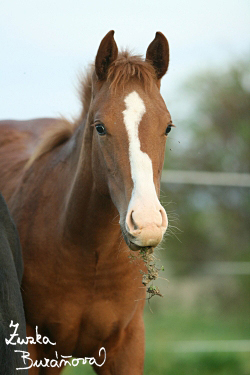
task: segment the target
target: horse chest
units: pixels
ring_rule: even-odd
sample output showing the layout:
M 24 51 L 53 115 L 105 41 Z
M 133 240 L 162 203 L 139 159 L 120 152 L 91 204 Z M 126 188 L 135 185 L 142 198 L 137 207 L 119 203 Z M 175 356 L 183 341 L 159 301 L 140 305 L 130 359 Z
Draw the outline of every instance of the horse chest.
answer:
M 47 290 L 46 301 L 36 297 L 41 295 L 43 290 L 39 291 L 38 280 L 31 278 L 28 283 L 30 288 L 34 288 L 33 301 L 26 301 L 27 310 L 32 312 L 33 323 L 40 325 L 58 345 L 58 351 L 63 354 L 88 355 L 108 341 L 113 343 L 117 340 L 132 318 L 136 310 L 139 299 L 143 299 L 140 274 L 138 269 L 128 261 L 124 271 L 124 258 L 121 262 L 117 261 L 114 267 L 109 262 L 93 267 L 92 263 L 87 263 L 80 268 L 71 266 L 69 270 L 63 269 L 61 274 L 57 271 L 52 278 L 48 277 L 48 285 L 41 286 Z M 39 274 L 35 271 L 34 275 Z
M 118 341 L 120 336 L 132 318 L 137 306 L 133 303 L 129 305 L 124 304 L 122 309 L 120 304 L 115 301 L 103 299 L 99 296 L 94 299 L 92 295 L 85 298 L 78 296 L 78 300 L 75 295 L 68 295 L 60 305 L 59 309 L 51 310 L 49 315 L 44 316 L 45 328 L 49 335 L 58 345 L 58 351 L 64 354 L 72 353 L 76 356 L 89 355 L 98 350 L 104 345 L 113 346 Z

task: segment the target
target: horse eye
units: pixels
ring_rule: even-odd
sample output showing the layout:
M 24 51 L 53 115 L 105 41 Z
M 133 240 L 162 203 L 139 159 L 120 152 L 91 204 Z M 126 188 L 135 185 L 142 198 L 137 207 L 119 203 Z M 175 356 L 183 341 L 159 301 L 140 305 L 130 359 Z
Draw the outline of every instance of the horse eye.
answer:
M 173 125 L 169 124 L 166 129 L 165 131 L 165 135 L 167 135 L 171 130 L 172 126 Z
M 97 131 L 100 136 L 101 134 L 101 136 L 106 134 L 106 130 L 104 125 L 102 124 L 98 124 L 95 126 Z

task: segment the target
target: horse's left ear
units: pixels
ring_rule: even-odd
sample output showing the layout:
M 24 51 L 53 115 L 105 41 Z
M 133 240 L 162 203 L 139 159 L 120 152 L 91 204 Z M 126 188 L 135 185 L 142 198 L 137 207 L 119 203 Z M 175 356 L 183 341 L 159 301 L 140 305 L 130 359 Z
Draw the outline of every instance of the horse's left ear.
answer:
M 150 61 L 154 67 L 156 72 L 156 75 L 157 79 L 161 79 L 162 77 L 167 71 L 169 63 L 169 45 L 167 40 L 165 36 L 160 32 L 156 32 L 155 38 L 150 44 L 148 47 L 146 55 L 146 59 Z
M 110 30 L 102 40 L 99 47 L 96 57 L 95 62 L 95 68 L 97 76 L 99 80 L 105 80 L 107 76 L 108 69 L 110 65 L 117 57 L 118 53 L 118 49 L 116 43 L 114 39 L 114 30 Z

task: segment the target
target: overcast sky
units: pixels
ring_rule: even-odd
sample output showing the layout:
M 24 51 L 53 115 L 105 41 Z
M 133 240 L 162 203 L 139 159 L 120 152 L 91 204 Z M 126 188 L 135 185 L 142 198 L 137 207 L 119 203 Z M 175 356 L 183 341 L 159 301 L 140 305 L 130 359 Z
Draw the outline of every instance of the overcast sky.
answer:
M 153 39 L 156 31 L 162 31 L 169 40 L 171 57 L 169 72 L 163 80 L 162 91 L 167 103 L 177 97 L 180 86 L 184 79 L 194 72 L 209 67 L 226 67 L 231 60 L 249 55 L 250 47 L 250 0 L 212 0 L 208 1 L 194 0 L 149 0 L 104 1 L 96 0 L 91 1 L 79 0 L 2 0 L 0 7 L 0 117 L 22 119 L 45 116 L 56 116 L 60 113 L 68 117 L 79 113 L 79 103 L 77 97 L 77 74 L 93 61 L 101 39 L 109 30 L 114 29 L 118 47 L 128 47 L 136 53 L 145 54 L 148 45 Z

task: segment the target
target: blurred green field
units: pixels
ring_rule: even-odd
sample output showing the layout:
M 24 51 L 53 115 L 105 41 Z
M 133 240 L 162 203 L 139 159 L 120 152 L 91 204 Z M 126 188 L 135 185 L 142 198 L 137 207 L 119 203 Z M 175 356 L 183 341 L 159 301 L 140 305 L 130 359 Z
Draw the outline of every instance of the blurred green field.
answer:
M 161 310 L 155 314 L 145 313 L 146 329 L 146 351 L 145 374 L 150 375 L 156 374 L 173 375 L 250 375 L 250 352 L 243 353 L 231 352 L 197 352 L 191 353 L 178 351 L 178 342 L 186 341 L 229 340 L 249 340 L 250 336 L 249 314 L 244 313 L 240 314 L 236 313 L 230 314 L 216 313 L 211 311 L 207 313 L 202 309 L 194 311 L 193 309 L 181 311 L 175 308 L 168 307 L 167 311 Z

